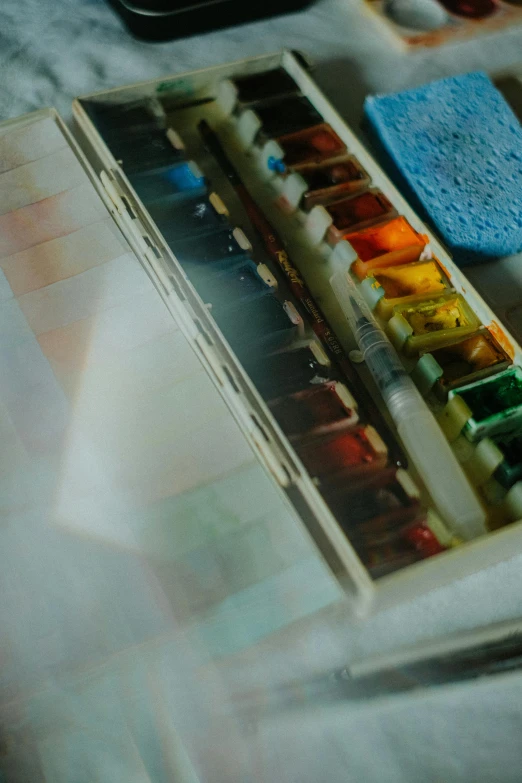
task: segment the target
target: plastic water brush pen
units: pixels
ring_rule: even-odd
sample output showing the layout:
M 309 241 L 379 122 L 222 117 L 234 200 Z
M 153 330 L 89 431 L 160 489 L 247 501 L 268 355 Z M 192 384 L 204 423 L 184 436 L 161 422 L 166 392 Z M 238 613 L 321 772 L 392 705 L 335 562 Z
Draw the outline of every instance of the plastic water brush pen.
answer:
M 197 127 L 208 150 L 213 155 L 240 199 L 253 226 L 263 241 L 269 256 L 282 271 L 288 281 L 291 292 L 308 316 L 314 331 L 340 368 L 355 395 L 361 402 L 369 419 L 382 434 L 394 462 L 398 465 L 407 466 L 406 456 L 392 434 L 384 418 L 372 399 L 344 351 L 337 337 L 330 327 L 300 273 L 290 259 L 283 243 L 245 186 L 239 174 L 225 152 L 217 135 L 206 121 L 202 120 Z
M 331 285 L 354 333 L 365 362 L 377 385 L 397 429 L 399 435 L 443 519 L 465 540 L 485 533 L 485 513 L 444 435 L 414 384 L 405 371 L 395 351 L 382 330 L 378 326 L 353 282 L 345 272 L 332 276 Z

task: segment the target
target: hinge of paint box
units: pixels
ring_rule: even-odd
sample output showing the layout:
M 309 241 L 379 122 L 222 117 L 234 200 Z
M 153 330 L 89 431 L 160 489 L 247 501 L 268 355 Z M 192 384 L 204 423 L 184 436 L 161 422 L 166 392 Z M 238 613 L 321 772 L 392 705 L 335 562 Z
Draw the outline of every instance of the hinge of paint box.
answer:
M 123 192 L 121 191 L 116 182 L 106 171 L 102 170 L 100 173 L 100 180 L 107 194 L 121 216 L 130 215 L 128 217 L 136 218 L 133 211 L 129 214 L 129 204 Z
M 138 247 L 140 251 L 146 254 L 151 249 L 152 243 L 147 241 L 144 235 L 143 228 L 128 200 L 127 196 L 123 193 L 114 179 L 105 171 L 101 171 L 100 178 L 106 193 L 114 206 L 124 225 L 130 236 L 126 236 L 128 240 L 133 240 Z
M 177 288 L 173 284 L 172 280 L 163 267 L 161 259 L 152 259 L 149 255 L 148 259 L 156 276 L 161 283 L 166 292 L 167 302 L 178 324 L 188 338 L 197 342 L 200 335 L 196 322 L 187 305 L 184 299 L 180 297 Z
M 212 372 L 221 386 L 229 388 L 230 384 L 217 354 L 209 343 L 205 334 L 201 332 L 197 337 L 195 341 L 199 350 L 203 355 Z
M 290 483 L 290 476 L 288 471 L 284 466 L 273 449 L 270 441 L 265 431 L 255 415 L 249 412 L 243 404 L 237 406 L 238 417 L 244 430 L 248 432 L 252 441 L 272 474 L 282 487 L 287 487 Z
M 264 435 L 254 423 L 251 432 L 252 438 L 258 450 L 261 454 L 271 473 L 282 487 L 287 487 L 290 482 L 290 477 L 288 472 L 278 458 L 266 441 Z

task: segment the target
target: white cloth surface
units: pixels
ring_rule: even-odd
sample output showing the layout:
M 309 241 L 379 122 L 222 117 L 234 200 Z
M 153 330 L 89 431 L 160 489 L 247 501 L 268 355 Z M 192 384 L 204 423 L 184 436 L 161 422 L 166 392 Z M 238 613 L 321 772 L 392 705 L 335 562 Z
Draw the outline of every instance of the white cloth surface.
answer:
M 67 120 L 72 98 L 85 93 L 273 51 L 284 47 L 300 49 L 318 63 L 315 78 L 344 117 L 357 128 L 365 93 L 401 89 L 454 73 L 477 69 L 492 72 L 522 62 L 522 27 L 465 43 L 404 54 L 365 14 L 357 0 L 322 0 L 305 12 L 173 42 L 150 44 L 133 40 L 109 6 L 99 0 L 2 0 L 0 15 L 0 116 L 4 119 L 54 104 Z M 206 780 L 256 780 L 402 783 L 426 781 L 503 783 L 522 779 L 521 706 L 522 675 L 495 679 L 484 685 L 465 684 L 420 696 L 403 696 L 357 706 L 347 703 L 265 723 L 256 771 L 248 753 L 234 769 L 222 760 L 239 746 L 235 733 L 221 726 L 220 749 L 210 727 L 200 742 L 209 746 L 205 756 L 221 760 Z M 362 623 L 341 617 L 334 626 L 325 620 L 312 621 L 274 657 L 247 658 L 244 669 L 239 665 L 230 678 L 247 687 L 262 683 L 277 670 L 275 681 L 315 672 L 322 662 L 332 665 L 422 639 L 522 615 L 522 555 L 513 554 L 513 559 L 375 616 Z M 136 741 L 106 743 L 114 763 L 111 773 L 81 771 L 83 757 L 74 745 L 46 747 L 47 780 L 130 780 L 122 760 L 136 750 Z M 57 771 L 60 752 L 77 762 L 75 775 Z M 171 769 L 134 780 L 185 780 Z M 139 711 L 140 690 L 137 686 L 133 709 Z M 115 732 L 118 717 L 105 718 Z M 77 715 L 85 715 L 85 707 L 76 703 Z M 99 733 L 103 733 L 103 719 L 97 717 Z

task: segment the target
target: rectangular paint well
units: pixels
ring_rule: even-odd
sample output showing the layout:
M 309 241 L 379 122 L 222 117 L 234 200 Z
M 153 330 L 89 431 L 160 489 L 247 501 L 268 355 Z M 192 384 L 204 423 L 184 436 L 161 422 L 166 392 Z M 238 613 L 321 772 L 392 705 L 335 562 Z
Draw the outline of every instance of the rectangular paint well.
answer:
M 290 439 L 294 439 L 308 436 L 317 436 L 354 426 L 358 422 L 357 405 L 347 388 L 343 384 L 336 382 L 325 384 L 275 400 L 270 405 L 271 410 L 284 432 Z
M 75 187 L 0 216 L 0 257 L 11 255 L 34 246 L 69 234 L 99 221 L 106 219 L 107 211 L 95 193 L 90 183 L 85 182 Z
M 16 125 L 12 128 L 3 130 L 0 139 L 1 148 L 0 173 L 10 170 L 47 156 L 68 147 L 66 140 L 53 118 L 48 117 L 36 123 L 31 123 L 21 126 Z
M 194 237 L 216 232 L 228 226 L 227 215 L 217 211 L 212 193 L 209 198 L 205 195 L 181 200 L 175 196 L 168 196 L 154 201 L 147 204 L 147 208 L 169 244 L 185 238 Z
M 382 225 L 375 226 L 356 232 L 347 234 L 345 238 L 353 247 L 358 257 L 352 266 L 352 270 L 360 279 L 364 279 L 374 268 L 385 267 L 417 261 L 428 242 L 428 237 L 415 231 L 404 217 L 400 216 Z
M 446 550 L 445 546 L 440 543 L 427 522 L 421 519 L 405 530 L 399 532 L 394 536 L 390 536 L 389 540 L 370 547 L 362 548 L 356 547 L 359 555 L 374 579 L 379 579 L 401 569 L 432 556 L 440 554 Z
M 377 471 L 385 467 L 387 459 L 387 448 L 373 427 L 369 426 L 364 427 L 360 426 L 354 429 L 335 436 L 311 442 L 297 446 L 297 451 L 306 468 L 311 474 L 320 478 L 327 482 L 338 479 L 344 481 L 344 477 L 348 475 L 360 475 L 368 472 Z
M 464 433 L 469 440 L 475 441 L 484 436 L 492 436 L 496 434 L 516 434 L 522 425 L 522 371 L 520 367 L 513 367 L 497 375 L 451 391 L 449 396 L 450 400 L 457 395 L 469 409 L 471 416 L 464 426 Z
M 308 188 L 302 199 L 302 205 L 305 210 L 310 210 L 315 204 L 327 204 L 342 197 L 364 189 L 370 184 L 370 178 L 357 159 L 353 156 L 345 156 L 320 164 L 299 167 L 299 173 L 304 180 Z
M 273 293 L 275 289 L 269 285 L 258 273 L 258 268 L 253 261 L 248 261 L 219 275 L 205 274 L 199 275 L 194 281 L 195 288 L 204 301 L 212 305 L 212 314 L 220 310 L 235 306 L 239 302 Z
M 321 123 L 311 128 L 278 137 L 277 142 L 283 151 L 283 162 L 285 166 L 297 169 L 304 165 L 321 162 L 329 158 L 342 155 L 346 152 L 346 145 L 335 132 L 331 126 L 325 123 Z
M 206 183 L 204 175 L 194 161 L 189 161 L 170 166 L 157 168 L 149 171 L 129 175 L 130 182 L 142 200 L 146 203 L 165 196 L 179 194 L 181 198 L 188 194 L 193 195 L 197 192 L 202 195 L 205 191 Z
M 245 105 L 293 94 L 299 93 L 299 89 L 293 78 L 282 68 L 276 68 L 271 70 L 242 77 L 235 78 L 232 83 L 235 90 L 238 103 Z
M 0 266 L 15 296 L 21 295 L 64 279 L 69 278 L 124 254 L 127 250 L 126 242 L 111 218 L 107 218 L 60 237 L 39 243 L 19 252 L 0 259 Z
M 348 234 L 391 217 L 396 214 L 396 210 L 382 192 L 374 188 L 363 193 L 331 204 L 325 208 L 327 212 L 334 221 L 328 231 L 328 241 L 333 244 L 341 240 Z
M 75 321 L 92 317 L 95 313 L 117 307 L 127 299 L 143 297 L 152 289 L 152 282 L 143 274 L 139 263 L 132 253 L 125 253 L 103 264 L 98 265 L 70 277 L 57 281 L 50 286 L 33 290 L 18 297 L 18 303 L 29 325 L 36 335 L 61 328 Z
M 386 319 L 391 317 L 395 306 L 412 301 L 412 298 L 426 297 L 426 295 L 439 293 L 449 289 L 449 283 L 436 261 L 434 259 L 410 264 L 374 269 L 362 284 L 365 297 L 372 308 L 374 308 L 379 316 Z
M 69 148 L 63 148 L 47 156 L 2 173 L 0 173 L 0 191 L 2 195 L 0 201 L 0 215 L 34 204 L 81 185 L 85 182 L 85 173 L 77 158 Z
M 347 482 L 336 487 L 334 491 L 327 487 L 326 499 L 362 561 L 376 578 L 424 558 L 438 554 L 445 550 L 453 538 L 436 515 L 423 509 L 418 488 L 409 475 L 402 469 L 388 468 L 377 473 L 359 478 L 355 486 Z
M 321 123 L 322 117 L 307 98 L 300 96 L 288 96 L 275 99 L 255 107 L 255 112 L 261 122 L 262 127 L 261 134 L 267 138 L 272 138 L 294 133 Z
M 389 468 L 367 478 L 355 487 L 348 483 L 330 492 L 326 497 L 342 527 L 350 538 L 354 536 L 365 539 L 367 543 L 376 542 L 382 536 L 403 528 L 419 516 L 420 510 L 420 499 L 418 489 L 405 471 Z
M 222 230 L 201 236 L 192 236 L 179 239 L 172 238 L 168 243 L 177 259 L 187 272 L 190 278 L 196 279 L 201 276 L 213 275 L 226 273 L 235 267 L 242 265 L 249 260 L 249 255 L 252 248 L 246 237 L 240 229 L 223 228 Z
M 85 107 L 89 116 L 102 135 L 118 132 L 123 136 L 129 132 L 143 134 L 161 128 L 165 121 L 161 106 L 155 99 L 144 99 L 125 103 L 106 103 L 91 101 L 85 102 Z
M 273 296 L 263 296 L 256 299 L 251 299 L 241 302 L 231 303 L 230 307 L 222 309 L 217 308 L 213 314 L 216 321 L 232 348 L 242 354 L 246 351 L 258 351 L 261 347 L 266 351 L 279 349 L 289 344 L 293 338 L 298 336 L 299 331 L 303 324 L 302 319 L 298 325 L 291 319 L 287 301 L 283 303 Z
M 394 307 L 393 315 L 387 325 L 390 337 L 396 348 L 403 351 L 408 355 L 416 354 L 421 350 L 428 351 L 442 344 L 451 342 L 478 329 L 480 322 L 461 295 L 449 294 L 436 298 Z
M 332 370 L 329 359 L 319 344 L 312 340 L 309 345 L 291 350 L 261 357 L 245 356 L 243 363 L 258 390 L 266 400 L 271 400 L 327 382 L 331 379 Z
M 115 158 L 119 161 L 126 173 L 131 172 L 137 173 L 161 166 L 169 166 L 182 161 L 185 153 L 181 147 L 176 146 L 177 138 L 163 130 L 155 130 L 138 135 L 125 135 L 121 133 L 104 139 Z
M 445 551 L 448 547 L 440 542 L 435 532 L 430 525 L 430 517 L 421 513 L 411 524 L 400 527 L 386 535 L 366 539 L 360 542 L 356 541 L 355 545 L 360 557 L 375 578 L 388 574 L 410 563 L 440 554 Z
M 434 388 L 439 398 L 446 399 L 448 392 L 457 386 L 469 383 L 506 368 L 511 362 L 507 355 L 488 331 L 484 329 L 478 333 L 452 344 L 433 349 L 429 354 L 423 354 L 422 358 L 429 355 L 436 364 L 438 376 Z

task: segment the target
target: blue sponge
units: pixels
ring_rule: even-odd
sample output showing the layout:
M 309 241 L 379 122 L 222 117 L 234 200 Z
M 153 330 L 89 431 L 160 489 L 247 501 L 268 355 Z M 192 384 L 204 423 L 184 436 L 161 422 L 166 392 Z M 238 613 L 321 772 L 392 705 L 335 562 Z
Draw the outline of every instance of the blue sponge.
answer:
M 419 88 L 391 95 L 370 97 L 365 102 L 365 125 L 377 147 L 384 164 L 406 189 L 406 194 L 437 232 L 460 266 L 489 260 L 522 251 L 522 127 L 500 93 L 484 72 L 476 72 L 434 82 Z

